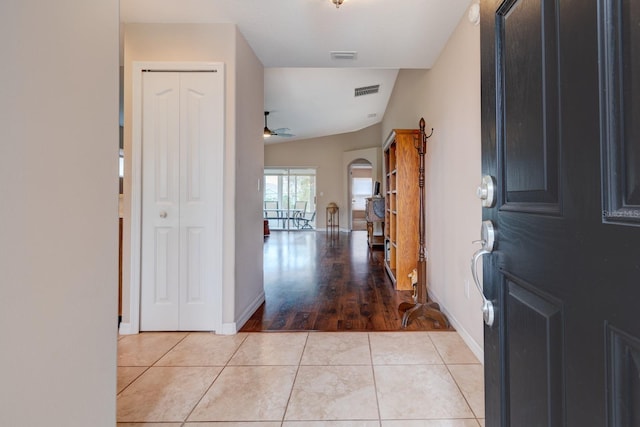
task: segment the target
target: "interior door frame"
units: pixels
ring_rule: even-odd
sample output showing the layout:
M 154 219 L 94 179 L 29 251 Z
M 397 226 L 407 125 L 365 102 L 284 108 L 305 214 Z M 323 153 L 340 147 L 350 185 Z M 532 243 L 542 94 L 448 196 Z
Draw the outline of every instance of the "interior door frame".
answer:
M 179 72 L 224 70 L 224 64 L 220 62 L 149 62 L 135 61 L 132 65 L 132 121 L 131 126 L 132 130 L 131 169 L 130 250 L 129 303 L 129 326 L 126 334 L 136 334 L 140 332 L 141 256 L 142 206 L 142 82 L 143 70 L 166 71 Z M 222 333 L 222 283 L 215 285 L 214 293 L 216 302 L 217 317 L 215 330 L 218 334 Z
M 349 164 L 348 177 L 349 177 L 348 192 L 348 198 L 349 202 L 348 207 L 348 229 L 353 232 L 353 216 L 354 208 L 353 210 L 354 186 L 354 179 L 353 173 L 354 169 L 369 169 L 371 173 L 371 196 L 373 196 L 373 187 L 375 182 L 373 166 L 369 160 L 363 159 L 358 159 Z
M 342 201 L 343 205 L 348 207 L 342 215 L 346 215 L 346 218 L 341 218 L 349 220 L 343 223 L 348 224 L 347 229 L 342 231 L 351 231 L 351 215 L 350 180 L 350 164 L 360 159 L 368 161 L 372 167 L 372 182 L 381 182 L 381 176 L 382 152 L 382 147 L 373 147 L 370 148 L 343 152 L 342 157 L 343 191 L 343 196 Z M 381 187 L 381 193 L 383 190 Z

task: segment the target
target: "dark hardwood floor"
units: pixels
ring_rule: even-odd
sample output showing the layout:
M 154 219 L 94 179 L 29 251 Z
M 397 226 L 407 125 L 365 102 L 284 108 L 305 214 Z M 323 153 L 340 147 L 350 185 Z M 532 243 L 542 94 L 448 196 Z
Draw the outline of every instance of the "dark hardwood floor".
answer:
M 264 272 L 265 302 L 247 322 L 241 330 L 246 332 L 267 331 L 394 331 L 401 330 L 401 315 L 398 311 L 399 303 L 412 301 L 410 291 L 395 291 L 384 267 L 383 248 L 368 249 L 365 230 L 348 233 L 337 233 L 333 239 L 323 231 L 297 231 L 293 232 L 277 231 L 264 240 Z M 433 322 L 423 318 L 414 320 L 404 331 L 435 330 Z

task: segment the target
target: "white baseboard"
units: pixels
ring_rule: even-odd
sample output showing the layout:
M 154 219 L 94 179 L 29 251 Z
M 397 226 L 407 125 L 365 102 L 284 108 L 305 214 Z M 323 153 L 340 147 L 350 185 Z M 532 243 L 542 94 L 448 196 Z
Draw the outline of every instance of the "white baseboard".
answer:
M 238 329 L 237 329 L 235 321 L 230 323 L 223 323 L 221 328 L 220 335 L 234 335 L 236 334 Z
M 323 232 L 328 233 L 329 231 L 329 229 L 325 228 L 317 227 L 313 230 L 308 230 L 311 231 Z M 336 231 L 340 232 L 349 233 L 352 231 L 347 228 L 343 228 L 341 227 Z M 361 231 L 365 231 L 367 230 L 363 230 Z
M 232 335 L 237 333 L 251 317 L 260 306 L 265 300 L 265 295 L 264 290 L 251 302 L 240 316 L 236 320 L 236 322 L 228 323 L 223 323 L 222 328 L 221 335 Z
M 136 334 L 139 332 L 137 331 L 133 331 L 132 329 L 132 325 L 129 323 L 120 323 L 119 330 L 119 334 L 122 335 L 127 335 Z
M 463 340 L 478 359 L 484 366 L 484 353 L 483 348 L 480 344 L 475 341 L 458 320 L 441 304 L 440 307 L 442 311 L 447 317 L 450 323 L 456 330 Z M 442 301 L 435 294 L 430 291 L 428 293 L 430 298 L 434 301 Z

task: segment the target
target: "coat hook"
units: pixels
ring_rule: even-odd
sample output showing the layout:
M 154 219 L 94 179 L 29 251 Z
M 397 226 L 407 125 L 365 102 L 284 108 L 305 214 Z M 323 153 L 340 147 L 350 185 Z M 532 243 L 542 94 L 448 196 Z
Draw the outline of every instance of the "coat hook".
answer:
M 425 135 L 425 139 L 427 139 L 431 137 L 433 134 L 434 130 L 432 127 L 430 134 L 426 136 Z

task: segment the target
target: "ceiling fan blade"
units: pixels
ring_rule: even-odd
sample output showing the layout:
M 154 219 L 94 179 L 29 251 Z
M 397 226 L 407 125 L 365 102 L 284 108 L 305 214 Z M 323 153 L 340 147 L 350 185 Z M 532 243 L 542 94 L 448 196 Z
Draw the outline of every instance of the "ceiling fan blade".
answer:
M 287 128 L 269 129 L 267 123 L 267 118 L 270 112 L 266 111 L 264 113 L 265 121 L 264 132 L 263 134 L 265 138 L 271 136 L 289 137 L 296 136 L 290 133 L 289 134 L 290 128 Z

